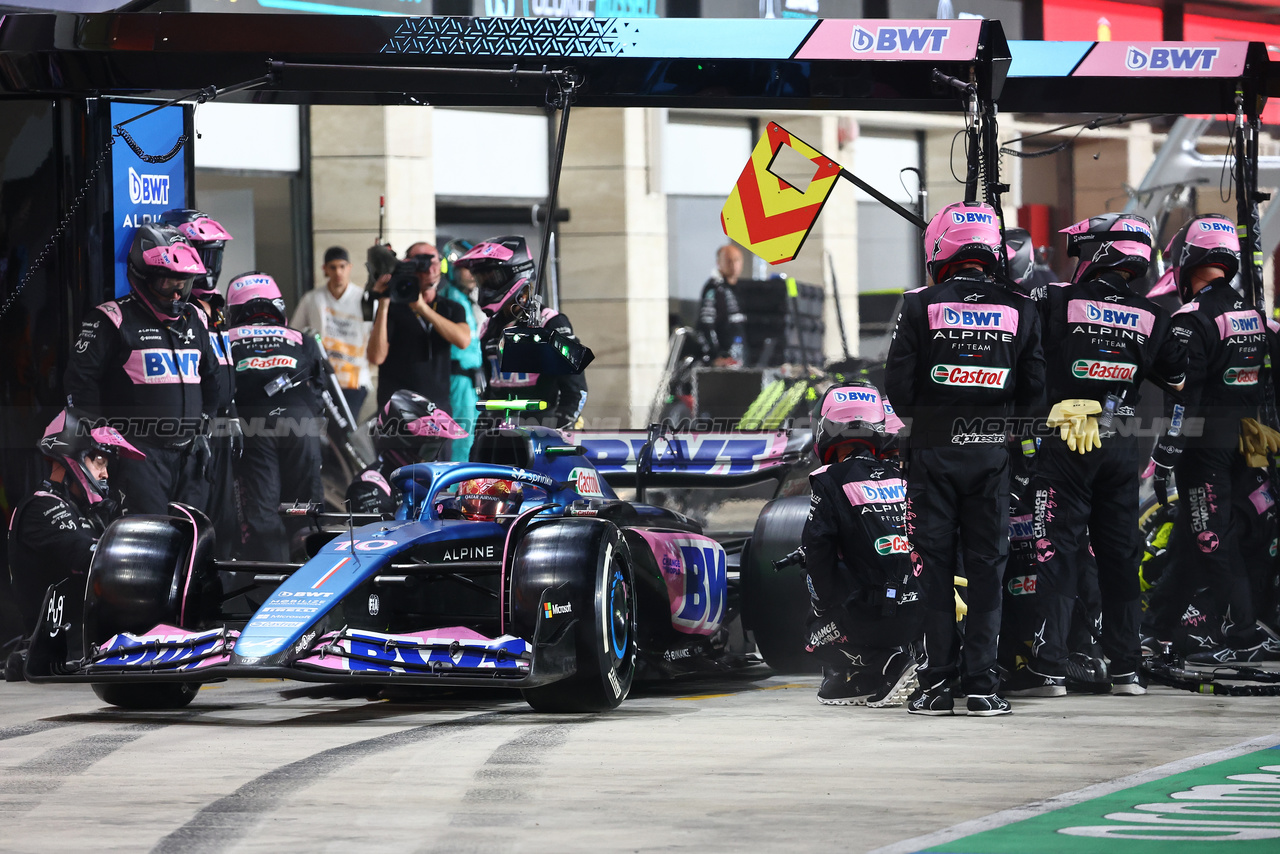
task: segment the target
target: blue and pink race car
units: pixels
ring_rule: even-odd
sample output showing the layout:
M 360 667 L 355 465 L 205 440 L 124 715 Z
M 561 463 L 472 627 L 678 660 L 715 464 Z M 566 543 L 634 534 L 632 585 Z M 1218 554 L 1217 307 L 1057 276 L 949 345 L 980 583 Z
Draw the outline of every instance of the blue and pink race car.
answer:
M 542 427 L 521 427 L 483 436 L 477 456 L 492 462 L 418 464 L 399 469 L 392 478 L 404 497 L 394 518 L 327 516 L 315 508 L 294 508 L 299 522 L 312 526 L 304 564 L 276 564 L 214 560 L 212 526 L 198 511 L 172 504 L 173 516 L 128 516 L 112 524 L 99 543 L 84 596 L 60 584 L 50 588 L 25 668 L 30 682 L 89 682 L 104 701 L 124 707 L 173 708 L 189 704 L 202 683 L 238 677 L 277 677 L 313 682 L 433 686 L 502 686 L 520 690 L 533 708 L 551 711 L 607 710 L 621 704 L 634 680 L 727 669 L 758 661 L 743 629 L 742 612 L 781 614 L 771 561 L 798 543 L 811 460 L 805 432 L 660 435 L 640 431 L 568 436 Z M 793 493 L 783 535 L 749 561 L 751 530 L 710 533 L 690 515 L 643 502 L 645 489 L 714 489 L 750 486 L 767 497 Z M 517 483 L 524 499 L 517 509 L 481 521 L 459 512 L 454 487 L 482 477 Z M 621 500 L 614 488 L 633 488 L 639 500 Z M 760 583 L 743 582 L 754 571 Z

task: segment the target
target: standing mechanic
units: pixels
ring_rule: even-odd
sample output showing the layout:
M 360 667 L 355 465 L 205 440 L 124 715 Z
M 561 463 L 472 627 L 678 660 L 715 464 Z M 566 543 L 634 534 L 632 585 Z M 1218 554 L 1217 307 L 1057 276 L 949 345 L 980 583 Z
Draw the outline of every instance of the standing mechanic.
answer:
M 1042 403 L 1045 371 L 1038 314 L 1032 301 L 998 284 L 992 276 L 1001 268 L 1002 241 L 996 213 L 989 205 L 965 202 L 948 205 L 934 216 L 925 232 L 926 261 L 934 286 L 907 292 L 886 363 L 886 391 L 898 414 L 910 425 L 906 525 L 925 599 L 925 659 L 919 672 L 920 690 L 907 705 L 912 714 L 945 715 L 956 714 L 948 683 L 959 672 L 969 714 L 988 716 L 1010 713 L 1010 705 L 997 694 L 996 649 L 1001 617 L 1001 590 L 1008 549 L 1009 457 L 1005 446 L 1011 415 L 1026 416 Z M 963 652 L 956 633 L 953 585 L 962 554 L 969 595 Z
M 138 227 L 126 261 L 131 293 L 100 305 L 86 315 L 63 381 L 69 404 L 94 417 L 105 417 L 145 458 L 122 458 L 114 479 L 118 487 L 129 495 L 133 512 L 164 515 L 169 501 L 180 501 L 204 511 L 208 507 L 210 452 L 208 437 L 221 395 L 217 361 L 202 314 L 188 302 L 193 279 L 207 272 L 196 251 L 172 228 L 151 224 Z
M 1169 473 L 1175 472 L 1181 504 L 1169 549 L 1177 556 L 1165 589 L 1154 604 L 1157 637 L 1168 639 L 1196 590 L 1203 587 L 1213 614 L 1189 635 L 1202 649 L 1186 657 L 1189 662 L 1208 665 L 1280 660 L 1280 644 L 1272 630 L 1258 622 L 1252 586 L 1265 587 L 1268 582 L 1251 581 L 1250 571 L 1274 574 L 1274 498 L 1270 491 L 1266 457 L 1280 447 L 1280 436 L 1257 420 L 1266 396 L 1264 368 L 1275 334 L 1261 312 L 1248 306 L 1230 283 L 1239 270 L 1239 246 L 1234 222 L 1218 214 L 1194 217 L 1173 238 L 1166 252 L 1184 306 L 1173 315 L 1173 334 L 1186 345 L 1188 357 L 1187 381 L 1180 400 L 1170 394 L 1165 401 L 1172 426 L 1153 451 L 1157 497 L 1165 503 Z
M 178 231 L 199 254 L 207 272 L 193 280 L 191 295 L 193 305 L 203 314 L 218 367 L 220 390 L 215 427 L 211 441 L 211 482 L 208 512 L 216 533 L 216 558 L 229 558 L 237 538 L 237 513 L 233 462 L 243 450 L 243 435 L 234 404 L 235 372 L 230 360 L 229 326 L 225 314 L 225 300 L 217 288 L 226 241 L 234 239 L 220 224 L 199 210 L 175 209 L 162 213 L 160 221 Z
M 48 586 L 64 579 L 72 579 L 72 584 L 64 591 L 63 612 L 78 613 L 95 544 L 107 526 L 124 512 L 124 495 L 108 482 L 108 466 L 119 457 L 140 460 L 143 454 L 126 441 L 112 426 L 91 427 L 91 418 L 70 408 L 54 417 L 38 446 L 51 463 L 51 472 L 37 490 L 18 505 L 10 522 L 8 555 L 11 583 L 27 636 L 34 630 Z
M 228 315 L 231 325 L 231 353 L 237 376 L 237 406 L 247 424 L 245 449 L 237 471 L 241 503 L 241 556 L 248 560 L 287 561 L 290 555 L 286 530 L 278 511 L 280 503 L 322 502 L 321 437 L 325 431 L 319 390 L 325 376 L 325 355 L 317 339 L 288 327 L 283 298 L 271 275 L 251 271 L 232 280 L 228 287 Z
M 814 449 L 824 465 L 810 474 L 811 506 L 802 539 L 811 605 L 809 649 L 822 661 L 823 680 L 818 691 L 818 702 L 829 705 L 899 706 L 916 667 L 913 648 L 921 629 L 918 585 L 913 574 L 904 527 L 905 486 L 891 447 L 895 437 L 887 430 L 883 398 L 870 382 L 828 388 L 819 405 Z
M 488 317 L 481 334 L 487 381 L 486 400 L 516 398 L 540 400 L 547 404 L 547 425 L 557 429 L 572 428 L 579 417 L 587 399 L 587 383 L 581 374 L 546 375 L 533 372 L 505 372 L 500 370 L 503 330 L 514 324 L 527 313 L 534 286 L 534 263 L 524 238 L 519 236 L 493 237 L 478 244 L 458 261 L 458 266 L 471 270 L 476 280 L 479 305 Z M 547 330 L 558 330 L 570 338 L 576 338 L 570 321 L 563 313 L 544 307 L 534 322 Z
M 1028 665 L 1015 673 L 1007 692 L 1016 696 L 1060 696 L 1066 694 L 1068 639 L 1089 545 L 1096 556 L 1102 607 L 1102 650 L 1109 659 L 1112 694 L 1143 694 L 1146 690 L 1139 684 L 1141 603 L 1138 570 L 1143 548 L 1138 516 L 1139 501 L 1140 441 L 1131 429 L 1117 433 L 1112 419 L 1133 419 L 1140 385 L 1147 377 L 1175 390 L 1183 388 L 1187 358 L 1183 343 L 1170 333 L 1170 317 L 1161 307 L 1132 291 L 1129 283 L 1145 277 L 1153 247 L 1150 223 L 1140 216 L 1109 213 L 1078 222 L 1063 231 L 1069 236 L 1069 255 L 1079 259 L 1071 284 L 1050 286 L 1041 304 L 1045 346 L 1047 398 L 1055 402 L 1047 423 L 1061 431 L 1042 438 L 1035 462 L 1030 525 L 1038 568 L 1036 590 L 1041 612 Z

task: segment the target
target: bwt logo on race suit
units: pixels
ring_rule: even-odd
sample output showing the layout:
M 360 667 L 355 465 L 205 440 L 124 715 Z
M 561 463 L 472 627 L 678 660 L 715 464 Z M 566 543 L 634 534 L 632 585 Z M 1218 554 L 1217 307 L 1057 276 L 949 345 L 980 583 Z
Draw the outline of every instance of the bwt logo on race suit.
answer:
M 1258 316 L 1249 316 L 1247 317 L 1229 317 L 1230 328 L 1233 333 L 1244 333 L 1249 334 L 1258 332 L 1261 328 Z
M 881 27 L 874 33 L 860 26 L 855 26 L 850 41 L 852 50 L 859 53 L 875 52 L 880 53 L 940 53 L 951 31 L 944 27 Z
M 1248 368 L 1234 368 L 1229 368 L 1224 372 L 1223 379 L 1225 385 L 1254 385 L 1258 384 L 1260 370 L 1258 367 Z
M 1024 541 L 1034 538 L 1034 521 L 1032 515 L 1025 515 L 1017 517 L 1011 517 L 1009 523 L 1009 537 L 1011 541 Z
M 265 357 L 251 357 L 240 360 L 236 365 L 236 371 L 255 370 L 292 369 L 297 367 L 298 360 L 292 357 L 280 355 Z
M 1166 70 L 1211 71 L 1219 52 L 1219 48 L 1194 48 L 1152 47 L 1149 52 L 1130 45 L 1127 51 L 1125 62 L 1127 68 L 1134 71 L 1143 70 L 1161 71 Z
M 1201 231 L 1235 233 L 1237 229 L 1233 225 L 1227 222 L 1211 220 L 1201 220 L 1198 224 Z
M 1135 374 L 1137 366 L 1133 364 L 1085 360 L 1081 359 L 1074 362 L 1072 366 L 1072 373 L 1074 377 L 1081 379 L 1131 381 Z
M 143 369 L 141 378 L 144 383 L 164 383 L 198 381 L 201 351 L 196 350 L 180 350 L 174 351 L 157 349 L 137 350 L 134 355 L 140 355 Z
M 1007 368 L 968 368 L 963 366 L 940 364 L 931 369 L 931 377 L 934 382 L 944 385 L 990 388 L 1004 388 L 1010 370 Z
M 131 166 L 128 170 L 129 197 L 132 204 L 155 205 L 169 205 L 170 176 L 166 175 L 139 174 Z
M 1140 325 L 1140 314 L 1135 311 L 1104 307 L 1100 307 L 1091 302 L 1085 304 L 1085 317 L 1090 321 L 1113 326 L 1138 329 Z
M 997 328 L 1002 325 L 1003 313 L 999 310 L 990 310 L 986 311 L 970 310 L 958 311 L 949 307 L 943 307 L 943 320 L 949 326 L 980 328 Z
M 904 482 L 900 479 L 881 481 L 865 481 L 847 484 L 842 487 L 853 505 L 881 503 L 894 503 L 906 501 L 906 487 Z
M 902 554 L 908 554 L 912 550 L 909 541 L 904 537 L 900 535 L 893 535 L 878 538 L 874 543 L 875 550 L 879 555 Z

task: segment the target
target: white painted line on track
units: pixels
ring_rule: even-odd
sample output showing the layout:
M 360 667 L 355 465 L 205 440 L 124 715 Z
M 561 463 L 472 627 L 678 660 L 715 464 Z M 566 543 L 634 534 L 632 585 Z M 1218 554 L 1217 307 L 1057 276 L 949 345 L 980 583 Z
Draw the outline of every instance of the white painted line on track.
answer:
M 1233 746 L 1179 760 L 1139 772 L 1032 803 L 1012 808 L 958 824 L 948 828 L 908 839 L 875 849 L 867 854 L 909 854 L 982 832 L 991 830 L 1079 803 L 1258 750 L 1280 745 L 1280 732 L 1246 741 Z

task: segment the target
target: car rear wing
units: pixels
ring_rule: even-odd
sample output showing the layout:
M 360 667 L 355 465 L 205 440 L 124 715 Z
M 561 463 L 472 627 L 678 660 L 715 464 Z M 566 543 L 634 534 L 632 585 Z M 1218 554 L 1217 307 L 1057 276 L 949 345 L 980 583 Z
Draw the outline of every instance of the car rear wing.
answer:
M 637 486 L 637 471 L 645 486 L 660 487 L 737 486 L 779 479 L 808 452 L 812 439 L 809 430 L 793 430 L 753 432 L 659 432 L 652 430 L 623 430 L 607 432 L 566 432 L 566 438 L 584 449 L 584 454 L 612 487 Z

